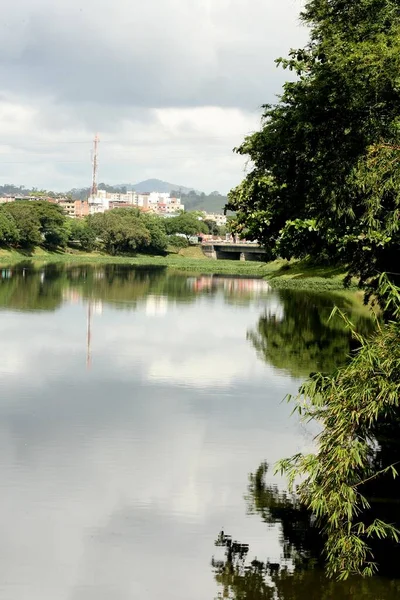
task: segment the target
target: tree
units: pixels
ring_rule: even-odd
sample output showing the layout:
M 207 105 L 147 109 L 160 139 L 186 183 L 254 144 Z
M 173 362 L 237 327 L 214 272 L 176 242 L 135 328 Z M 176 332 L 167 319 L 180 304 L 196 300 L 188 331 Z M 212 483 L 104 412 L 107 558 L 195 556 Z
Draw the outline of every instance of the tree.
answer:
M 215 236 L 219 235 L 219 228 L 215 220 L 209 220 L 205 219 L 204 222 L 208 229 L 208 233 L 211 235 Z
M 95 247 L 96 243 L 96 234 L 92 227 L 89 226 L 87 219 L 81 220 L 73 219 L 70 224 L 69 237 L 69 242 L 78 242 L 82 249 L 83 250 L 91 252 Z
M 29 204 L 38 217 L 40 222 L 40 231 L 44 241 L 44 244 L 50 247 L 65 247 L 68 239 L 68 235 L 66 225 L 66 217 L 62 208 L 62 207 L 57 204 L 46 201 L 36 201 Z
M 0 244 L 11 245 L 16 245 L 19 240 L 19 233 L 17 225 L 13 216 L 4 210 L 0 206 Z
M 327 260 L 349 262 L 351 273 L 360 275 L 363 283 L 383 270 L 395 271 L 400 258 L 399 244 L 400 176 L 400 88 L 397 83 L 400 66 L 400 6 L 395 0 L 361 0 L 357 3 L 346 0 L 308 0 L 300 19 L 310 28 L 310 42 L 305 48 L 291 51 L 288 59 L 279 59 L 277 63 L 297 74 L 297 79 L 286 83 L 279 101 L 275 106 L 265 105 L 261 130 L 245 139 L 236 152 L 249 156 L 254 166 L 242 183 L 229 194 L 227 208 L 236 211 L 234 230 L 260 242 L 289 258 L 304 255 L 305 243 L 300 244 L 299 232 L 312 239 L 308 253 L 318 258 L 323 254 Z M 297 235 L 297 242 L 291 246 L 290 240 Z M 296 227 L 288 226 L 288 222 L 296 223 Z
M 168 242 L 169 246 L 179 251 L 181 249 L 186 248 L 190 245 L 189 244 L 188 240 L 184 237 L 176 235 L 172 235 L 168 236 Z
M 383 297 L 389 298 L 390 310 L 395 319 L 380 326 L 373 336 L 366 339 L 354 333 L 360 346 L 353 359 L 330 375 L 316 373 L 301 387 L 297 402 L 298 412 L 307 420 L 317 420 L 322 427 L 316 453 L 307 455 L 300 454 L 280 462 L 280 469 L 288 475 L 291 488 L 299 475 L 303 479 L 297 488 L 300 500 L 315 516 L 326 537 L 325 550 L 329 574 L 343 578 L 353 574 L 371 575 L 385 565 L 376 563 L 376 545 L 380 554 L 382 540 L 392 540 L 389 554 L 395 553 L 397 565 L 400 558 L 400 521 L 397 510 L 393 506 L 393 499 L 398 499 L 400 488 L 398 473 L 400 458 L 398 441 L 400 426 L 400 291 L 383 277 L 380 283 Z M 388 509 L 380 500 L 384 495 L 384 488 L 391 497 Z
M 283 461 L 280 466 L 293 483 L 300 474 L 303 480 L 298 489 L 300 499 L 318 521 L 326 538 L 325 549 L 329 574 L 344 578 L 352 574 L 369 575 L 376 571 L 381 539 L 386 540 L 391 552 L 399 549 L 399 519 L 390 511 L 378 510 L 379 503 L 369 496 L 371 482 L 386 486 L 388 477 L 395 477 L 398 498 L 397 450 L 381 451 L 387 432 L 398 438 L 400 402 L 399 355 L 400 292 L 389 282 L 383 283 L 380 274 L 386 271 L 395 283 L 400 262 L 400 88 L 398 81 L 400 62 L 400 4 L 393 0 L 307 0 L 301 18 L 310 29 L 310 42 L 305 48 L 291 51 L 288 58 L 277 62 L 297 75 L 297 80 L 286 83 L 278 104 L 264 107 L 262 130 L 245 139 L 237 152 L 249 156 L 254 166 L 242 183 L 230 193 L 227 208 L 235 211 L 234 230 L 271 248 L 275 254 L 289 258 L 309 255 L 336 263 L 341 261 L 349 265 L 349 274 L 360 276 L 360 284 L 375 290 L 382 304 L 384 322 L 370 340 L 355 336 L 360 349 L 347 364 L 329 374 L 315 374 L 303 385 L 298 402 L 298 411 L 308 419 L 316 419 L 322 427 L 316 453 Z
M 208 229 L 204 222 L 200 220 L 196 212 L 184 212 L 177 216 L 166 220 L 166 230 L 169 235 L 177 234 L 181 234 L 185 235 L 188 241 L 192 237 L 197 235 L 200 233 L 207 233 Z
M 41 233 L 41 225 L 38 214 L 31 208 L 33 203 L 20 201 L 14 201 L 6 204 L 3 209 L 5 213 L 11 216 L 14 220 L 18 229 L 18 244 L 23 247 L 30 247 L 41 244 L 43 240 Z
M 151 236 L 138 210 L 127 208 L 117 208 L 102 214 L 97 214 L 90 217 L 88 223 L 98 237 L 102 240 L 105 249 L 108 253 L 113 254 L 138 251 L 149 247 L 151 240 Z
M 3 210 L 14 219 L 18 232 L 18 241 L 19 245 L 29 247 L 42 244 L 49 247 L 65 247 L 68 237 L 66 225 L 66 218 L 62 208 L 56 204 L 45 201 L 16 201 L 8 203 L 4 206 Z
M 165 227 L 165 220 L 155 215 L 147 214 L 143 214 L 141 217 L 146 227 L 150 234 L 150 243 L 146 251 L 156 253 L 161 253 L 165 252 L 168 244 L 168 240 Z

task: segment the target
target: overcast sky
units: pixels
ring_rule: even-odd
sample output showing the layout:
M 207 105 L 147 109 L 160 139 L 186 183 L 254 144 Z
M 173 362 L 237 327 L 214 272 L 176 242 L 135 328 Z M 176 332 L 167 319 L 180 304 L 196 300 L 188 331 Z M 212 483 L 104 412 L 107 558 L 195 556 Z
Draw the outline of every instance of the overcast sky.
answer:
M 2 46 L 0 62 L 0 184 L 11 183 L 61 190 L 90 185 L 91 173 L 90 155 L 94 133 L 100 135 L 99 180 L 112 184 L 134 182 L 153 177 L 211 192 L 216 189 L 224 193 L 243 178 L 244 160 L 231 152 L 244 136 L 258 127 L 261 105 L 274 99 L 288 73 L 276 69 L 273 59 L 306 42 L 307 33 L 298 20 L 303 0 L 146 0 L 15 0 L 3 3 L 0 22 Z

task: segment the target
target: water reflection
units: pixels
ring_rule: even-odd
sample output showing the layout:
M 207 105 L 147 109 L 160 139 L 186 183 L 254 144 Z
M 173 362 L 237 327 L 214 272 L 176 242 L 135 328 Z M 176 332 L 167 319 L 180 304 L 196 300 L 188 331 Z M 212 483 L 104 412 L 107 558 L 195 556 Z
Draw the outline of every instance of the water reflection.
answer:
M 59 264 L 48 265 L 36 270 L 31 263 L 1 269 L 0 274 L 0 308 L 28 311 L 55 311 L 67 303 L 77 304 L 88 303 L 88 337 L 91 337 L 93 317 L 102 313 L 104 303 L 120 310 L 136 310 L 139 305 L 145 307 L 145 313 L 150 317 L 163 317 L 175 305 L 194 303 L 200 298 L 222 297 L 225 303 L 236 306 L 259 305 L 261 313 L 257 325 L 249 328 L 247 336 L 261 358 L 268 364 L 297 378 L 303 378 L 315 371 L 331 371 L 347 359 L 352 345 L 351 337 L 342 319 L 337 315 L 330 320 L 331 309 L 337 305 L 348 313 L 360 333 L 366 334 L 373 329 L 374 323 L 366 308 L 356 303 L 353 295 L 317 293 L 287 290 L 273 291 L 267 282 L 259 279 L 218 276 L 203 276 L 191 277 L 168 271 L 162 267 L 144 268 L 120 265 L 70 266 Z
M 323 538 L 310 515 L 298 502 L 294 495 L 289 495 L 276 485 L 267 482 L 268 465 L 262 462 L 255 474 L 251 474 L 247 497 L 249 513 L 258 515 L 270 527 L 279 523 L 282 552 L 279 562 L 271 562 L 268 556 L 263 559 L 253 555 L 251 546 L 233 539 L 222 530 L 214 545 L 223 550 L 223 558 L 213 557 L 211 563 L 218 590 L 218 597 L 234 600 L 373 600 L 393 600 L 400 595 L 400 581 L 378 577 L 364 579 L 356 577 L 340 582 L 326 579 L 323 569 Z M 393 508 L 393 499 L 398 497 L 398 483 L 392 479 L 390 483 L 387 478 L 385 489 L 376 499 L 376 491 L 382 487 L 382 481 L 374 480 L 369 483 L 370 491 L 368 498 L 372 505 L 371 518 L 394 518 L 394 523 L 399 521 L 398 513 Z M 373 547 L 375 558 L 380 558 L 381 574 L 399 577 L 399 547 L 390 543 L 379 541 Z M 381 451 L 378 451 L 375 469 L 379 469 Z
M 218 587 L 218 594 L 217 598 L 233 600 L 396 600 L 400 593 L 400 582 L 388 580 L 376 577 L 372 579 L 353 578 L 344 582 L 327 580 L 322 571 L 317 569 L 293 571 L 291 568 L 274 563 L 259 561 L 256 557 L 252 560 L 247 558 L 249 551 L 248 545 L 237 542 L 232 543 L 230 537 L 224 534 L 217 539 L 216 546 L 225 546 L 225 557 L 221 560 L 212 559 L 212 566 L 216 583 Z M 243 553 L 243 548 L 248 551 Z
M 212 598 L 216 585 L 208 564 L 215 535 L 222 527 L 247 542 L 253 555 L 278 563 L 282 554 L 281 521 L 274 515 L 266 532 L 259 520 L 247 514 L 243 493 L 249 473 L 264 455 L 272 462 L 306 448 L 310 442 L 282 398 L 296 391 L 299 383 L 293 365 L 283 368 L 257 354 L 246 336 L 266 314 L 286 319 L 284 296 L 259 280 L 212 277 L 191 277 L 159 269 L 141 269 L 114 265 L 84 266 L 49 266 L 36 270 L 29 264 L 2 270 L 0 280 L 0 551 L 0 597 L 9 599 L 52 600 L 57 597 L 78 600 L 141 598 L 175 600 Z M 251 586 L 240 598 L 250 598 Z
M 330 318 L 333 307 L 337 305 L 348 313 L 358 332 L 366 335 L 374 329 L 374 323 L 366 308 L 355 307 L 350 296 L 336 294 L 316 293 L 301 291 L 281 290 L 279 294 L 280 303 L 278 309 L 272 310 L 270 306 L 260 318 L 256 328 L 250 331 L 248 336 L 258 353 L 268 363 L 291 374 L 295 377 L 305 377 L 314 372 L 320 371 L 331 372 L 338 366 L 346 361 L 351 347 L 351 337 L 343 320 L 338 314 Z
M 166 301 L 190 302 L 200 295 L 206 296 L 222 294 L 224 298 L 235 303 L 248 303 L 257 298 L 266 297 L 271 291 L 269 285 L 263 280 L 248 278 L 236 278 L 221 276 L 207 276 L 189 277 L 169 271 L 162 267 L 144 268 L 110 264 L 98 266 L 69 266 L 57 264 L 47 265 L 38 269 L 29 263 L 0 269 L 0 308 L 23 310 L 54 310 L 60 307 L 64 301 L 73 301 L 93 299 L 111 304 L 115 307 L 134 309 L 139 301 L 145 299 L 151 309 L 152 298 L 154 304 L 165 305 Z

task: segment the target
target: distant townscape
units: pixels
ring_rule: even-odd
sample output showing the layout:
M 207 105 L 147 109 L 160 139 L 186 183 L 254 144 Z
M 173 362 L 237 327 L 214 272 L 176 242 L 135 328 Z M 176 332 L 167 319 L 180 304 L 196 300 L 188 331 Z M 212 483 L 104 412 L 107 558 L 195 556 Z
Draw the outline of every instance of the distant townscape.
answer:
M 175 216 L 184 211 L 196 211 L 202 214 L 205 220 L 214 221 L 217 226 L 226 226 L 227 219 L 223 212 L 227 198 L 216 191 L 209 195 L 188 188 L 184 188 L 155 179 L 136 184 L 137 190 L 128 185 L 114 186 L 109 186 L 103 183 L 93 192 L 90 188 L 78 189 L 73 189 L 65 193 L 58 193 L 46 190 L 28 189 L 21 186 L 8 185 L 0 186 L 0 205 L 21 200 L 29 201 L 42 200 L 57 204 L 62 208 L 67 216 L 75 219 L 79 219 L 87 216 L 106 212 L 115 208 L 125 208 L 134 207 L 145 213 L 155 214 L 164 217 Z M 155 187 L 149 191 L 142 191 L 147 184 Z M 168 189 L 172 191 L 159 191 Z
M 163 193 L 153 192 L 138 193 L 134 190 L 124 193 L 112 192 L 108 192 L 104 190 L 98 190 L 96 194 L 89 196 L 88 203 L 88 210 L 90 214 L 102 213 L 113 208 L 134 206 L 146 212 L 151 212 L 155 214 L 164 215 L 176 214 L 184 210 L 184 204 L 182 204 L 180 198 L 173 197 L 167 192 Z

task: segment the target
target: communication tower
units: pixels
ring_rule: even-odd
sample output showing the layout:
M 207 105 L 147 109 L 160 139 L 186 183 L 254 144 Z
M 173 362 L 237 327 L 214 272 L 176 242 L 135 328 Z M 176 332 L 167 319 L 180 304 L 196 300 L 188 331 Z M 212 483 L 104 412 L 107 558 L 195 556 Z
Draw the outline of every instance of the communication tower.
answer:
M 99 137 L 96 133 L 93 144 L 92 161 L 92 168 L 93 166 L 92 177 L 91 196 L 96 198 L 98 189 L 97 182 L 98 160 L 98 151 Z
M 92 306 L 90 298 L 88 301 L 87 323 L 87 345 L 86 362 L 86 366 L 88 370 L 91 368 L 91 332 L 92 310 Z

